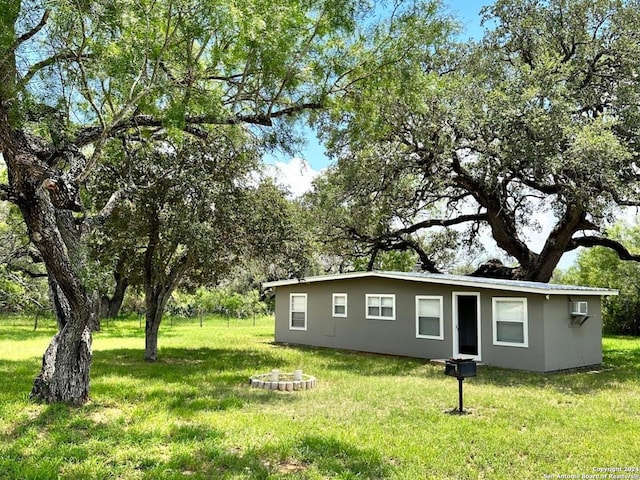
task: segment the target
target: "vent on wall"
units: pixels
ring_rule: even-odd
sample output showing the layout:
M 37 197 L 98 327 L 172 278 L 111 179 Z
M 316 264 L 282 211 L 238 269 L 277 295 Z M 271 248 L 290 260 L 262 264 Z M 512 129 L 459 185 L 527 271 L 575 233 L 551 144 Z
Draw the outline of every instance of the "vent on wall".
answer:
M 589 317 L 588 314 L 588 302 L 584 301 L 570 301 L 570 327 L 581 326 L 586 322 Z

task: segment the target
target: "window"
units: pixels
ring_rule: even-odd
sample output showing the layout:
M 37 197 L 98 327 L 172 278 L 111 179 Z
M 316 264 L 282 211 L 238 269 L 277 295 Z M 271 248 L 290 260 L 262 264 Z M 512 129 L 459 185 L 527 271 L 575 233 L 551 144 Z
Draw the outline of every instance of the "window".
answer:
M 443 340 L 443 298 L 439 296 L 416 296 L 416 338 L 422 338 Z
M 347 317 L 347 293 L 334 293 L 332 299 L 332 307 L 333 317 Z
M 375 294 L 366 294 L 366 319 L 395 320 L 395 294 L 385 294 L 381 295 Z
M 292 293 L 290 296 L 290 330 L 307 330 L 307 293 Z
M 528 347 L 528 331 L 527 298 L 503 297 L 493 297 L 493 341 L 494 345 L 523 347 Z

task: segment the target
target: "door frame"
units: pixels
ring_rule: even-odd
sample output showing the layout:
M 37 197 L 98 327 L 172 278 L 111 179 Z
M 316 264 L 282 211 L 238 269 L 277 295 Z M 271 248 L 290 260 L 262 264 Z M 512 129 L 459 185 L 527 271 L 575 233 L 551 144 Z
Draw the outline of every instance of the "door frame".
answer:
M 481 361 L 481 341 L 482 337 L 481 324 L 481 301 L 480 292 L 474 292 L 454 291 L 452 294 L 452 310 L 453 352 L 453 357 L 458 358 L 468 358 L 477 361 Z M 477 355 L 461 354 L 459 351 L 459 340 L 458 317 L 458 297 L 462 296 L 476 297 L 477 307 L 477 316 L 476 320 L 477 324 L 477 343 L 478 351 Z

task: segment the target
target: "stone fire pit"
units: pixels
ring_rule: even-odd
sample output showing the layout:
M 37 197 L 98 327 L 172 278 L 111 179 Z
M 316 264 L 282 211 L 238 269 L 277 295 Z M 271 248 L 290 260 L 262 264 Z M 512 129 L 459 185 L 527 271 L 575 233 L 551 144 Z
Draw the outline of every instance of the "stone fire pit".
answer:
M 249 382 L 251 387 L 271 390 L 288 391 L 308 390 L 314 388 L 317 383 L 316 378 L 310 375 L 303 374 L 302 370 L 297 370 L 292 373 L 282 373 L 277 370 L 273 370 L 269 373 L 261 374 L 250 377 Z

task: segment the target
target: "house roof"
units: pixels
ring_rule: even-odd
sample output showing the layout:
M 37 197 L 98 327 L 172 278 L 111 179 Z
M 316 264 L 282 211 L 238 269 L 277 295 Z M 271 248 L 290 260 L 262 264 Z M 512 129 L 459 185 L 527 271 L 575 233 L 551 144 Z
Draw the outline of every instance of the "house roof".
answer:
M 457 275 L 411 272 L 379 271 L 367 271 L 315 276 L 298 279 L 281 280 L 263 283 L 264 288 L 299 284 L 361 278 L 383 278 L 437 284 L 442 284 L 462 287 L 479 288 L 490 288 L 490 289 L 550 295 L 574 295 L 597 296 L 618 295 L 618 290 L 610 289 L 526 281 L 498 279 Z

